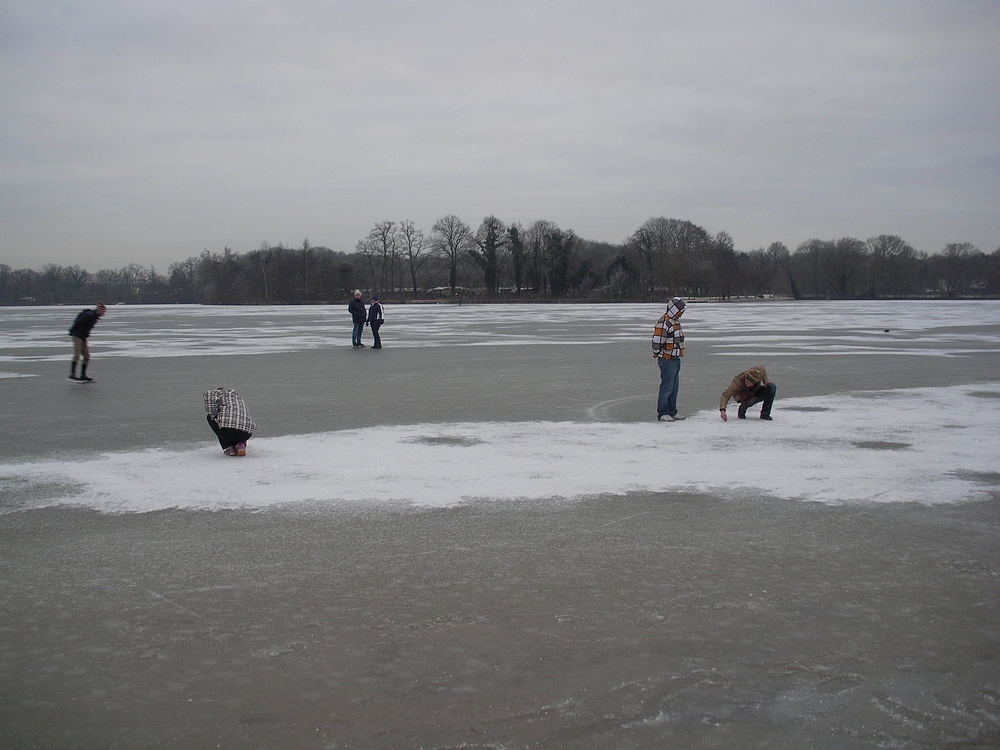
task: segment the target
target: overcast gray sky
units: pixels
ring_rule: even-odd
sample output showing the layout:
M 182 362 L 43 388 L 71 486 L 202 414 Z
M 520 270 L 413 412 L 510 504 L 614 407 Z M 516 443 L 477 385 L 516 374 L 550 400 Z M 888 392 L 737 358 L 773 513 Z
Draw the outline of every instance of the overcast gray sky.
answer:
M 0 261 L 16 268 L 79 264 L 92 271 L 138 263 L 165 271 L 170 263 L 227 246 L 244 253 L 266 243 L 300 247 L 303 240 L 348 252 L 379 220 L 411 220 L 426 233 L 440 216 L 455 214 L 475 228 L 487 214 L 526 225 L 543 218 L 588 239 L 621 243 L 651 216 L 691 220 L 713 234 L 727 230 L 741 251 L 781 241 L 793 249 L 805 240 L 898 234 L 922 252 L 939 252 L 948 242 L 972 242 L 986 253 L 1000 248 L 1000 0 L 773 0 L 769 2 L 640 0 L 177 0 L 162 3 L 145 0 L 0 0 Z

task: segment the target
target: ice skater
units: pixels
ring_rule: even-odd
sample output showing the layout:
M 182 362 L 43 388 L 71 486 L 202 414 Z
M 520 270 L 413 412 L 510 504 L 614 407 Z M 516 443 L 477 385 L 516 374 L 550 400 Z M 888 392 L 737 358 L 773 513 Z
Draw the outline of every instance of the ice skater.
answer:
M 382 348 L 379 330 L 384 321 L 382 307 L 377 298 L 379 297 L 372 295 L 368 313 L 367 323 L 370 327 L 374 338 L 373 349 L 380 349 Z
M 747 409 L 759 403 L 763 402 L 760 414 L 760 419 L 772 422 L 771 409 L 776 393 L 776 385 L 769 381 L 765 368 L 761 366 L 755 366 L 734 376 L 728 388 L 721 393 L 720 404 L 720 416 L 723 421 L 728 421 L 726 409 L 730 399 L 737 401 L 739 405 L 737 415 L 739 419 L 745 419 Z
M 245 456 L 248 441 L 255 430 L 256 426 L 243 399 L 236 390 L 221 387 L 204 393 L 204 403 L 208 423 L 217 437 L 226 456 Z
M 90 359 L 88 340 L 92 328 L 106 312 L 106 306 L 99 302 L 94 309 L 86 309 L 79 313 L 69 331 L 74 347 L 74 352 L 71 364 L 71 373 L 67 379 L 78 382 L 94 382 L 94 379 L 87 375 L 87 370 Z M 76 373 L 77 360 L 81 360 L 81 366 L 79 378 Z
M 354 291 L 354 299 L 348 304 L 348 310 L 352 317 L 353 321 L 352 344 L 355 348 L 364 348 L 362 341 L 362 335 L 367 319 L 367 313 L 365 305 L 362 299 L 360 290 Z
M 678 414 L 676 402 L 679 388 L 679 375 L 681 360 L 684 354 L 684 334 L 679 321 L 686 307 L 685 301 L 678 297 L 673 297 L 664 313 L 656 323 L 651 341 L 654 357 L 657 361 L 660 371 L 660 383 L 657 402 L 657 419 L 663 421 L 678 421 L 686 418 Z

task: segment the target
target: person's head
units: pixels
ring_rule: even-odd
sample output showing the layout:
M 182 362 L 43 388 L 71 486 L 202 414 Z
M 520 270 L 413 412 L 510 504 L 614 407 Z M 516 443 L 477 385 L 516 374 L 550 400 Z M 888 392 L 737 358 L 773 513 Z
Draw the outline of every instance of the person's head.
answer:
M 684 300 L 678 297 L 673 297 L 668 304 L 666 312 L 667 317 L 674 318 L 680 318 L 686 308 L 686 304 Z
M 374 295 L 371 297 L 371 301 L 374 302 L 378 302 L 378 297 Z
M 747 371 L 744 377 L 744 382 L 747 388 L 753 388 L 759 385 L 762 379 L 761 371 L 757 368 L 752 368 Z
M 361 297 L 361 291 L 359 290 L 355 290 L 354 295 L 355 299 L 360 299 Z
M 95 311 L 100 318 L 106 313 L 106 307 L 103 302 L 99 302 L 96 306 Z

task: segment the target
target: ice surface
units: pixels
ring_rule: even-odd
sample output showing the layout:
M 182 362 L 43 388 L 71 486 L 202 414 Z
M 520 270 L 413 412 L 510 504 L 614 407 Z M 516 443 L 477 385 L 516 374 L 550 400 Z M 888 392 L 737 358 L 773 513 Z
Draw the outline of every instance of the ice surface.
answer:
M 383 351 L 351 349 L 349 318 L 341 308 L 113 307 L 95 332 L 92 386 L 68 384 L 68 308 L 0 309 L 0 427 L 1 671 L 8 689 L 0 703 L 0 745 L 25 747 L 546 748 L 614 750 L 652 747 L 849 750 L 912 747 L 998 748 L 998 454 L 1000 302 L 691 304 L 679 404 L 686 421 L 660 424 L 654 410 L 658 370 L 648 348 L 657 305 L 390 307 Z M 201 391 L 224 383 L 241 389 L 259 426 L 246 458 L 225 458 L 204 422 Z M 779 389 L 772 422 L 718 417 L 718 395 L 737 371 L 763 362 Z
M 715 410 L 698 413 L 684 422 L 631 424 L 566 422 L 417 424 L 252 440 L 246 459 L 227 458 L 213 442 L 183 451 L 161 449 L 108 453 L 88 460 L 30 462 L 0 466 L 0 481 L 9 487 L 54 487 L 18 504 L 20 508 L 67 502 L 106 511 L 150 511 L 168 508 L 258 508 L 288 503 L 333 503 L 339 501 L 402 501 L 427 506 L 449 506 L 470 500 L 567 498 L 638 491 L 709 491 L 729 497 L 750 492 L 833 503 L 860 501 L 941 503 L 975 499 L 989 492 L 999 476 L 1000 400 L 981 396 L 1000 390 L 1000 383 L 942 388 L 857 393 L 835 397 L 787 399 L 781 403 L 774 422 L 762 422 L 752 409 L 746 420 L 720 421 Z
M 395 502 L 444 507 L 474 500 L 568 498 L 639 491 L 704 491 L 730 497 L 756 493 L 830 503 L 863 501 L 945 503 L 973 500 L 996 490 L 1000 452 L 1000 384 L 993 382 L 1000 345 L 1000 302 L 924 302 L 693 304 L 684 321 L 688 337 L 680 403 L 689 420 L 672 424 L 652 421 L 657 377 L 647 342 L 660 305 L 408 305 L 387 308 L 386 351 L 350 351 L 348 316 L 342 306 L 221 308 L 194 306 L 114 307 L 100 324 L 92 342 L 99 383 L 84 390 L 62 381 L 68 347 L 63 328 L 73 311 L 62 308 L 0 308 L 0 359 L 7 361 L 2 386 L 9 395 L 6 463 L 0 463 L 4 510 L 70 503 L 107 511 L 149 511 L 166 508 L 260 508 L 290 503 Z M 224 383 L 243 389 L 260 428 L 246 459 L 223 458 L 199 414 L 201 391 Z M 717 396 L 737 369 L 764 362 L 779 385 L 774 421 L 718 419 Z M 58 381 L 37 377 L 59 368 Z
M 773 354 L 815 353 L 829 356 L 849 354 L 913 354 L 943 356 L 963 353 L 972 342 L 1000 353 L 1000 303 L 993 301 L 919 301 L 851 302 L 696 304 L 689 307 L 684 323 L 693 341 L 710 341 L 731 357 L 765 350 Z M 113 306 L 94 330 L 92 345 L 96 357 L 161 357 L 243 355 L 325 349 L 335 344 L 349 348 L 350 322 L 345 305 L 223 307 L 186 305 Z M 649 338 L 647 331 L 664 309 L 658 304 L 460 305 L 386 305 L 384 335 L 391 337 L 393 347 L 556 345 L 579 346 Z M 65 361 L 68 341 L 66 332 L 76 308 L 0 308 L 0 361 Z M 970 330 L 981 326 L 993 327 L 981 332 Z M 956 327 L 967 331 L 956 337 Z

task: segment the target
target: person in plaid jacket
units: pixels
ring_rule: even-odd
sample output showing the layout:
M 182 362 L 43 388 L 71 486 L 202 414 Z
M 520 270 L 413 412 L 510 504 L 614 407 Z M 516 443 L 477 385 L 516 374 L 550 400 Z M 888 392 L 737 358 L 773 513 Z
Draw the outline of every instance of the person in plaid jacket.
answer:
M 204 405 L 209 425 L 218 438 L 226 456 L 246 456 L 246 443 L 252 435 L 256 426 L 244 401 L 236 390 L 221 387 L 204 393 Z
M 673 421 L 684 420 L 683 416 L 678 415 L 676 402 L 679 388 L 679 375 L 681 360 L 684 354 L 684 334 L 679 321 L 684 312 L 686 305 L 685 301 L 678 297 L 673 297 L 664 313 L 656 323 L 651 342 L 654 356 L 659 366 L 661 376 L 657 402 L 657 419 L 663 421 Z

